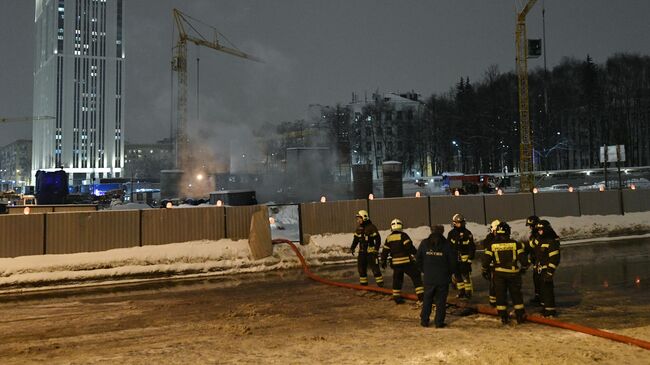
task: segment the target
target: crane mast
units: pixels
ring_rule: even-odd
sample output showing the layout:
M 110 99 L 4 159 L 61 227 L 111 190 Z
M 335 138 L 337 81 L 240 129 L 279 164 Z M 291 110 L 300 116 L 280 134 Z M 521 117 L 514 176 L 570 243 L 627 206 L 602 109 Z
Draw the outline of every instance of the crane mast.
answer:
M 528 54 L 528 47 L 526 29 L 526 17 L 528 13 L 533 7 L 537 0 L 529 0 L 522 10 L 517 14 L 516 35 L 516 67 L 518 79 L 518 98 L 520 122 L 520 191 L 531 191 L 534 186 L 532 147 L 532 138 L 529 107 L 528 84 L 527 62 Z
M 187 68 L 187 43 L 191 42 L 196 45 L 206 47 L 242 58 L 254 61 L 261 62 L 257 57 L 250 55 L 239 50 L 221 45 L 218 39 L 216 29 L 213 40 L 208 40 L 196 30 L 196 28 L 189 22 L 188 18 L 191 18 L 177 9 L 173 9 L 173 14 L 176 26 L 178 30 L 178 39 L 174 48 L 174 56 L 172 62 L 172 70 L 176 71 L 178 88 L 176 116 L 176 123 L 175 148 L 176 158 L 175 163 L 177 169 L 183 169 L 188 168 L 191 160 L 190 148 L 188 130 L 187 126 L 188 122 L 187 87 L 188 83 Z M 185 24 L 198 34 L 195 36 L 188 34 L 185 29 Z

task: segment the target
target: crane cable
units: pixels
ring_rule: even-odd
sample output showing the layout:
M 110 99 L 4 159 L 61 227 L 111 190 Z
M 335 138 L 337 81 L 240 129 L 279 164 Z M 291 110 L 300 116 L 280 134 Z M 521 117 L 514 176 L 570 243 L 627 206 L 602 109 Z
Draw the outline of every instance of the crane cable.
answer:
M 639 339 L 617 334 L 610 332 L 577 324 L 559 321 L 554 319 L 542 317 L 537 315 L 527 315 L 526 321 L 549 326 L 566 329 L 591 335 L 623 343 L 637 346 L 650 351 L 650 342 Z M 302 254 L 292 241 L 280 238 L 271 240 L 273 244 L 279 244 L 283 243 L 288 244 L 299 260 L 302 266 L 302 269 L 306 276 L 315 281 L 329 285 L 358 290 L 369 291 L 387 294 L 392 294 L 392 290 L 378 287 L 366 286 L 339 282 L 326 279 L 315 274 L 311 271 Z M 492 315 L 497 315 L 496 309 L 483 305 L 465 305 L 461 307 L 475 309 L 478 313 Z M 414 294 L 400 294 L 403 298 L 411 300 L 418 300 Z

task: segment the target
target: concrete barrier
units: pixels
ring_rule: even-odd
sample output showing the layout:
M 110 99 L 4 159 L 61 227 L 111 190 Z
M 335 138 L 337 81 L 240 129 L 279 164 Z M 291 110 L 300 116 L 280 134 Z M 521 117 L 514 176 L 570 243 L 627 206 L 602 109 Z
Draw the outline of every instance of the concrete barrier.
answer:
M 44 234 L 45 214 L 15 215 L 0 215 L 0 257 L 13 257 L 29 255 L 38 255 L 44 253 Z
M 526 218 L 534 214 L 532 193 L 510 193 L 512 194 L 496 195 L 485 195 L 485 210 L 486 222 L 490 222 L 496 219 L 507 221 Z
M 153 245 L 192 241 L 205 239 L 208 240 L 217 240 L 225 237 L 225 218 L 224 207 L 213 207 L 182 208 L 172 209 L 154 209 L 141 211 L 141 241 L 142 245 Z
M 30 214 L 37 213 L 64 212 L 74 212 L 97 211 L 98 208 L 97 205 L 89 204 L 75 204 L 73 205 L 25 205 L 9 206 L 8 209 L 9 214 L 24 214 L 24 208 L 29 206 L 30 210 Z
M 482 195 L 465 195 L 461 196 L 433 196 L 429 197 L 430 205 L 430 225 L 441 224 L 450 224 L 453 215 L 459 213 L 463 215 L 468 222 L 474 222 L 480 224 L 485 224 L 485 220 L 484 199 Z
M 367 200 L 348 200 L 323 203 L 304 203 L 300 204 L 301 243 L 309 242 L 309 235 L 331 233 L 351 233 L 350 238 L 351 243 L 353 233 L 357 226 L 355 219 L 355 214 L 360 210 L 368 210 L 368 205 Z
M 542 217 L 553 217 L 576 216 L 580 216 L 580 209 L 579 192 L 550 192 L 548 193 L 541 193 L 533 194 L 535 215 Z
M 45 218 L 46 222 L 46 254 L 66 254 L 70 253 L 102 251 L 117 248 L 125 248 L 139 246 L 140 240 L 140 211 L 135 210 L 131 211 L 115 211 L 47 213 Z
M 621 214 L 621 202 L 618 190 L 611 190 L 607 191 L 595 191 L 579 192 L 581 215 L 606 215 Z
M 630 212 L 639 212 L 650 211 L 650 190 L 632 190 L 626 189 L 622 191 L 623 195 L 623 203 L 624 209 L 626 213 Z
M 422 226 L 429 226 L 429 202 L 427 197 L 421 197 L 417 198 L 392 198 L 369 200 L 369 213 L 372 221 L 377 226 L 379 230 L 385 230 L 390 229 L 390 222 L 395 218 L 401 219 L 405 228 L 414 228 Z

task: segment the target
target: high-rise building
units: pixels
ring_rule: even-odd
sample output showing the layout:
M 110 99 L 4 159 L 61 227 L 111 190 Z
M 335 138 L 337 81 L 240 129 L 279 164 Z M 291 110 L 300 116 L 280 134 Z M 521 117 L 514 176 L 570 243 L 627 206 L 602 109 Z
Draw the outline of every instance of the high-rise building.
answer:
M 77 183 L 84 179 L 120 177 L 124 162 L 124 96 L 123 79 L 125 58 L 123 36 L 123 0 L 35 0 L 35 54 L 33 116 L 52 116 L 52 119 L 34 121 L 33 130 L 32 177 L 39 170 L 53 170 L 62 167 L 68 172 L 73 183 Z

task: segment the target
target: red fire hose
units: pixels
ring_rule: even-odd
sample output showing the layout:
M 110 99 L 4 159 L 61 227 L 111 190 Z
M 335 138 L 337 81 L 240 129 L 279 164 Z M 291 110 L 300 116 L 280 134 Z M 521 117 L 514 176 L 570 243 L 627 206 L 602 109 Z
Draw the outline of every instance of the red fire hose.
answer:
M 571 323 L 563 322 L 556 320 L 535 315 L 528 315 L 526 320 L 530 322 L 571 330 L 623 343 L 637 346 L 650 351 L 650 342 L 589 327 Z M 300 261 L 302 266 L 303 272 L 312 280 L 329 285 L 359 290 L 379 292 L 392 295 L 392 290 L 383 288 L 345 283 L 325 279 L 311 272 L 304 258 L 296 246 L 290 241 L 286 239 L 274 239 L 273 244 L 285 243 L 289 245 Z M 496 309 L 483 305 L 465 305 L 464 308 L 474 308 L 477 312 L 482 314 L 497 315 Z M 402 297 L 412 300 L 418 299 L 414 294 L 402 294 Z

